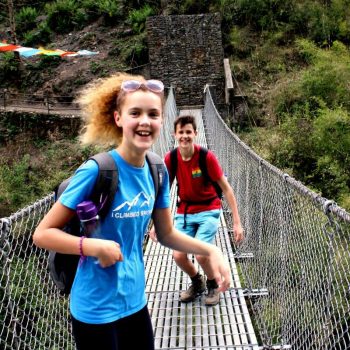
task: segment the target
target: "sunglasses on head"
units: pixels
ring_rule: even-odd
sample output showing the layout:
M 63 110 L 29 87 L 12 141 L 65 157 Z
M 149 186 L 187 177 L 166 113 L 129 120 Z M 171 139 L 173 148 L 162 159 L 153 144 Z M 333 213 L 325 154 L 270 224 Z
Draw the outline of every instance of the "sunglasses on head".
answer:
M 136 80 L 124 80 L 121 85 L 121 89 L 125 91 L 126 92 L 133 92 L 141 88 L 141 86 L 144 86 L 149 90 L 156 93 L 160 93 L 164 91 L 164 85 L 161 81 L 157 80 L 147 80 L 144 82 Z

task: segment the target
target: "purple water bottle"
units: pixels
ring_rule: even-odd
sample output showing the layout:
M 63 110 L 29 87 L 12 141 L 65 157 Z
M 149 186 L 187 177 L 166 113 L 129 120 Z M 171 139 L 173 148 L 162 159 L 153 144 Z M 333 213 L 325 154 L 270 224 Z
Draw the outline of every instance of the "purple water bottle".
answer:
M 87 200 L 82 202 L 77 205 L 77 210 L 76 208 L 77 215 L 81 223 L 84 233 L 85 237 L 94 237 L 98 234 L 99 226 L 99 221 L 98 210 L 95 204 L 91 201 Z

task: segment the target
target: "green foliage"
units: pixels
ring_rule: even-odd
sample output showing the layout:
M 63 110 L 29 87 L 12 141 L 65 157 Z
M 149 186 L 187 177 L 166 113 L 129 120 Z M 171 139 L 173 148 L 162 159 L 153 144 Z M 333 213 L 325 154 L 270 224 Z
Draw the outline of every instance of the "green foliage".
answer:
M 41 22 L 38 27 L 32 30 L 25 33 L 24 34 L 24 39 L 23 44 L 26 45 L 30 46 L 35 45 L 44 45 L 50 42 L 51 42 L 52 32 L 47 23 L 48 22 Z
M 310 185 L 314 185 L 311 177 L 315 169 L 316 165 L 314 154 L 314 150 L 311 135 L 313 131 L 312 124 L 314 117 L 309 110 L 305 109 L 287 117 L 280 127 L 281 134 L 280 143 L 273 151 L 272 156 L 272 163 L 283 169 L 293 169 L 292 175 Z
M 118 55 L 122 63 L 129 67 L 134 66 L 138 66 L 147 63 L 148 59 L 148 53 L 146 40 L 146 36 L 145 31 L 144 33 L 131 37 L 127 37 L 119 39 L 115 41 L 115 45 L 116 49 L 109 53 L 114 55 Z
M 6 164 L 1 164 L 0 171 L 0 182 L 2 190 L 0 194 L 0 202 L 5 203 L 15 209 L 20 208 L 22 204 L 33 199 L 32 195 L 30 199 L 28 197 L 30 182 L 29 167 L 30 169 L 29 160 L 29 155 L 24 155 L 21 160 L 12 167 L 11 167 Z
M 122 17 L 123 12 L 123 8 L 120 1 L 110 0 L 102 0 L 98 2 L 98 13 L 104 17 L 106 22 L 110 24 L 115 24 L 114 20 L 115 20 Z
M 5 159 L 0 161 L 0 188 L 2 189 L 0 195 L 0 217 L 8 215 L 42 197 L 53 191 L 53 190 L 62 180 L 71 176 L 75 169 L 92 154 L 97 153 L 97 148 L 91 147 L 82 147 L 74 140 L 65 139 L 54 143 L 44 142 L 34 142 L 34 140 L 27 145 L 18 146 L 19 152 L 26 150 L 30 151 L 21 157 L 6 162 Z
M 270 0 L 236 0 L 235 17 L 238 23 L 246 24 L 250 24 L 253 28 L 254 27 L 260 30 L 273 30 L 279 28 L 282 24 L 288 22 L 288 19 L 292 10 L 292 2 L 287 1 L 287 2 L 282 1 Z
M 298 42 L 302 53 L 311 64 L 309 68 L 305 70 L 300 83 L 300 88 L 305 101 L 315 97 L 323 101 L 328 107 L 332 108 L 341 105 L 350 110 L 350 104 L 349 100 L 350 92 L 350 88 L 348 82 L 350 78 L 350 58 L 348 49 L 341 43 L 336 41 L 329 50 L 324 50 L 317 48 L 311 43 L 304 40 Z
M 14 60 L 14 53 L 12 52 L 5 52 L 1 57 L 0 63 L 1 67 L 1 70 L 3 74 L 12 74 L 17 70 L 17 66 L 15 61 Z
M 336 62 L 324 61 L 319 63 L 307 70 L 302 78 L 300 89 L 303 91 L 303 96 L 306 101 L 312 98 L 316 97 L 324 102 L 330 108 L 342 105 L 348 109 L 350 109 L 350 105 L 349 94 L 350 92 L 348 83 L 350 78 L 350 66 L 343 62 Z
M 92 73 L 97 77 L 104 77 L 108 75 L 108 68 L 107 70 L 103 62 L 99 62 L 91 61 L 90 64 L 90 69 L 91 73 Z
M 317 158 L 317 172 L 321 179 L 319 186 L 323 193 L 328 194 L 329 198 L 339 198 L 340 203 L 346 205 L 350 198 L 350 113 L 341 108 L 333 110 L 325 108 L 320 110 L 318 118 L 314 120 L 313 125 L 314 129 L 313 136 L 313 142 Z
M 306 8 L 309 14 L 309 29 L 307 33 L 309 38 L 319 44 L 328 46 L 332 44 L 335 40 L 344 39 L 344 34 L 349 32 L 350 27 L 349 20 L 350 13 L 349 10 L 349 2 L 346 0 L 337 0 L 325 4 L 323 3 L 310 4 Z
M 85 13 L 87 23 L 97 20 L 100 15 L 99 8 L 99 2 L 98 2 L 94 0 L 82 0 L 80 3 L 80 10 Z
M 205 13 L 209 12 L 210 2 L 212 1 L 206 0 L 199 1 L 195 0 L 186 0 L 181 3 L 180 9 L 180 13 L 184 13 L 198 14 Z
M 350 88 L 348 83 L 350 78 L 350 56 L 346 47 L 339 42 L 334 42 L 333 46 L 327 50 L 317 48 L 315 44 L 306 40 L 298 40 L 297 44 L 301 55 L 309 65 L 292 81 L 281 89 L 277 95 L 275 101 L 275 108 L 278 113 L 282 114 L 307 109 L 312 113 L 316 113 L 318 109 L 323 107 L 334 108 L 341 106 L 350 111 Z
M 3 52 L 5 53 L 1 53 L 0 60 L 0 80 L 1 80 L 9 82 L 14 80 L 18 78 L 20 74 L 19 69 L 19 62 L 15 57 L 15 56 L 13 52 Z
M 36 19 L 38 16 L 38 12 L 36 8 L 30 7 L 22 7 L 15 17 L 16 21 L 16 30 L 20 32 L 20 33 L 24 33 L 35 28 L 36 26 Z
M 321 103 L 317 110 L 306 104 L 290 113 L 286 113 L 279 126 L 267 130 L 263 129 L 255 129 L 247 135 L 243 133 L 243 138 L 255 148 L 260 155 L 282 170 L 301 181 L 307 186 L 327 198 L 334 200 L 345 209 L 350 210 L 350 112 L 340 106 L 332 110 Z
M 320 51 L 316 44 L 314 42 L 307 39 L 300 38 L 295 40 L 295 42 L 300 55 L 304 59 L 307 64 L 311 64 L 315 62 L 319 56 L 320 55 Z
M 210 4 L 210 11 L 217 11 L 221 13 L 223 20 L 224 33 L 228 32 L 230 27 L 233 23 L 243 27 L 248 25 L 258 31 L 282 31 L 290 36 L 293 35 L 300 35 L 308 37 L 319 45 L 330 46 L 336 40 L 341 40 L 349 44 L 350 20 L 350 8 L 348 0 L 339 0 L 328 2 L 310 0 L 302 1 L 252 0 L 239 0 L 235 1 L 225 0 L 218 0 Z M 199 2 L 198 6 L 203 6 L 206 2 Z M 191 11 L 191 6 L 187 8 Z
M 53 316 L 60 320 L 69 318 L 69 308 L 67 304 L 68 299 L 61 298 L 59 300 L 51 294 L 52 284 L 48 283 L 46 274 L 42 271 L 44 267 L 41 260 L 33 253 L 28 251 L 26 256 L 23 256 L 25 249 L 33 249 L 31 239 L 31 231 L 24 232 L 17 238 L 14 245 L 18 248 L 19 252 L 15 254 L 11 262 L 10 275 L 9 277 L 11 293 L 11 302 L 18 306 L 18 310 L 17 314 L 19 326 L 25 328 L 25 331 L 20 332 L 19 339 L 31 349 L 52 349 L 73 348 L 74 344 L 69 344 L 70 335 L 69 330 L 64 322 L 53 322 Z M 30 328 L 28 328 L 27 318 L 31 320 Z M 37 339 L 41 339 L 39 347 Z M 25 265 L 25 272 L 21 267 Z M 44 294 L 47 297 L 41 298 Z M 36 222 L 31 225 L 35 226 Z M 55 313 L 51 312 L 55 309 Z
M 239 58 L 245 58 L 251 56 L 252 52 L 252 48 L 251 43 L 248 42 L 246 38 L 248 37 L 247 33 L 244 29 L 240 28 L 237 26 L 230 26 L 230 29 L 227 35 L 227 40 L 230 52 L 234 52 L 235 56 Z
M 128 20 L 135 34 L 141 34 L 145 29 L 146 18 L 154 14 L 154 13 L 153 9 L 148 5 L 144 5 L 141 9 L 137 10 L 133 10 L 129 13 L 128 18 Z
M 79 27 L 86 22 L 87 18 L 83 10 L 79 8 L 78 3 L 74 0 L 57 0 L 53 3 L 49 3 L 45 6 L 45 10 L 47 13 L 47 19 L 46 21 L 49 28 L 53 31 L 57 33 L 67 33 L 74 29 Z

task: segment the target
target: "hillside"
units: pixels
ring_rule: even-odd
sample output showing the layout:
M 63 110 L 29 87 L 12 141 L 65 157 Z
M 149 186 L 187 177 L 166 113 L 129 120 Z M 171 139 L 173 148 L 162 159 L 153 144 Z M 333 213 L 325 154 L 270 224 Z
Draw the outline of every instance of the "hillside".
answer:
M 112 28 L 101 26 L 99 20 L 80 30 L 71 32 L 63 35 L 57 35 L 52 43 L 45 48 L 58 48 L 70 51 L 87 50 L 100 53 L 98 55 L 90 56 L 82 56 L 61 58 L 52 56 L 40 57 L 21 58 L 19 73 L 4 81 L 4 85 L 8 87 L 12 90 L 27 94 L 31 93 L 40 95 L 45 92 L 63 96 L 74 96 L 79 88 L 95 78 L 102 77 L 119 70 L 130 69 L 134 64 L 131 59 L 128 65 L 124 62 L 123 57 L 119 57 L 114 53 L 121 47 L 116 44 L 118 37 L 127 36 L 128 28 L 122 25 Z M 127 46 L 124 50 L 128 50 Z

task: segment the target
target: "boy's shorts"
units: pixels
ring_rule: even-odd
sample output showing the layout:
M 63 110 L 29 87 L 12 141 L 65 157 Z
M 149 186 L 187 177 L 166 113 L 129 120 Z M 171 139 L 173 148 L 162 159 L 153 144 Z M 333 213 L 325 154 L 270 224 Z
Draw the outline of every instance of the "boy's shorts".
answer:
M 184 229 L 184 214 L 176 214 L 174 218 L 174 225 L 176 229 L 190 236 L 205 242 L 209 243 L 213 243 L 219 224 L 220 210 L 211 210 L 193 214 L 186 214 L 186 226 Z

